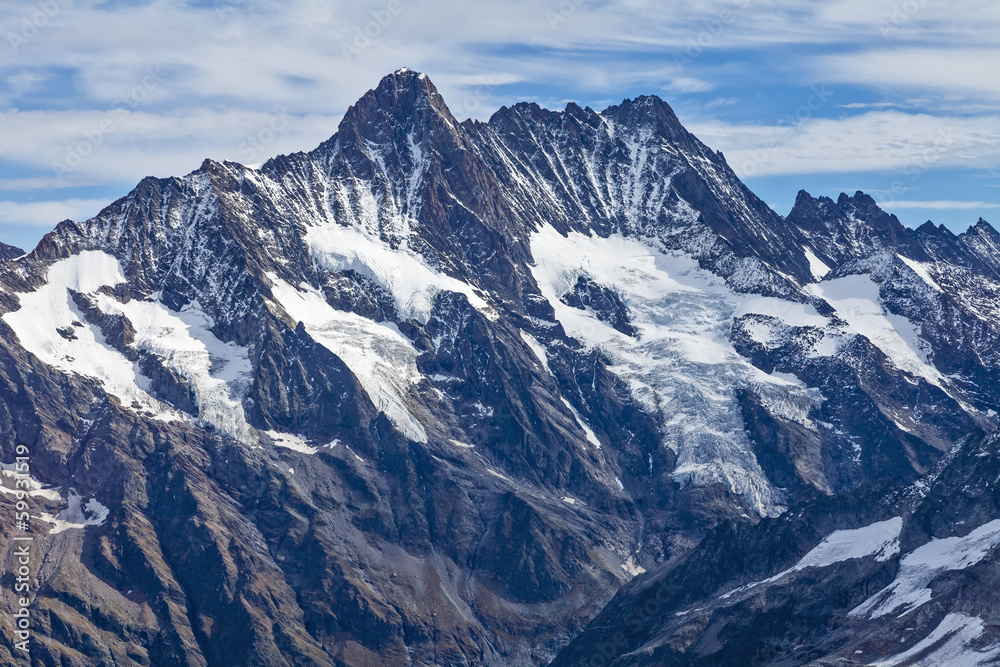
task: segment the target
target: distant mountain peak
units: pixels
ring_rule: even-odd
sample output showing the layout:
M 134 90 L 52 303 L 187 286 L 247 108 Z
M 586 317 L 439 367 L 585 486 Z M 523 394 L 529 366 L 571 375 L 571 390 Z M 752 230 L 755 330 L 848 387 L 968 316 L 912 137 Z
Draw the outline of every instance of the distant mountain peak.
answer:
M 690 150 L 695 143 L 700 144 L 697 139 L 684 128 L 671 106 L 667 102 L 655 95 L 644 95 L 631 99 L 627 99 L 617 105 L 609 107 L 600 115 L 617 123 L 652 128 L 657 135 L 670 142 L 674 142 Z
M 12 259 L 24 255 L 24 251 L 17 247 L 0 242 L 0 260 Z
M 980 217 L 976 224 L 972 228 L 979 229 L 988 229 L 992 231 L 996 231 L 994 229 L 984 218 Z
M 457 123 L 439 92 L 427 75 L 405 68 L 384 77 L 374 89 L 370 90 L 356 103 L 350 107 L 345 116 L 341 127 L 354 126 L 363 129 L 369 126 L 378 126 L 388 119 L 395 125 L 402 123 L 410 123 L 415 126 L 445 124 L 453 128 Z

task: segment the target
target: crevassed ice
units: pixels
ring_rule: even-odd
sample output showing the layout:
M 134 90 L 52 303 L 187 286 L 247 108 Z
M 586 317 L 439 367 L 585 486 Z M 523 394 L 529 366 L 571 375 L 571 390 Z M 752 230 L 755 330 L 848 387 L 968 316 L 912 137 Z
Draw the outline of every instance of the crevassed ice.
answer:
M 407 409 L 405 397 L 421 377 L 416 365 L 417 352 L 410 341 L 392 323 L 378 323 L 355 314 L 336 310 L 327 303 L 321 294 L 306 285 L 299 289 L 281 280 L 273 274 L 268 274 L 273 296 L 290 317 L 303 324 L 311 337 L 339 357 L 353 373 L 376 407 L 390 420 L 400 433 L 417 442 L 427 442 L 427 436 L 423 426 Z
M 224 343 L 211 332 L 212 321 L 203 311 L 197 301 L 188 304 L 179 312 L 170 310 L 160 302 L 132 300 L 124 304 L 100 293 L 96 298 L 100 309 L 107 314 L 123 314 L 132 324 L 135 331 L 134 347 L 154 353 L 165 365 L 188 381 L 194 393 L 199 412 L 199 421 L 212 426 L 242 442 L 257 443 L 257 432 L 247 422 L 242 402 L 252 381 L 252 369 L 248 356 L 248 349 L 232 343 Z
M 723 483 L 742 496 L 762 515 L 781 512 L 782 494 L 769 483 L 751 448 L 735 393 L 738 388 L 753 387 L 769 407 L 809 427 L 815 427 L 807 416 L 818 398 L 799 383 L 763 373 L 737 354 L 728 337 L 733 318 L 751 312 L 777 317 L 794 326 L 825 326 L 829 322 L 810 306 L 766 297 L 736 295 L 722 281 L 685 256 L 664 254 L 636 240 L 617 235 L 606 238 L 590 237 L 575 231 L 564 237 L 552 227 L 545 227 L 532 234 L 533 276 L 567 332 L 588 346 L 600 347 L 612 362 L 614 372 L 628 381 L 636 398 L 661 416 L 665 443 L 678 454 L 675 479 L 696 484 Z M 559 297 L 572 290 L 581 275 L 618 290 L 640 335 L 637 340 L 619 332 L 590 313 L 565 305 Z

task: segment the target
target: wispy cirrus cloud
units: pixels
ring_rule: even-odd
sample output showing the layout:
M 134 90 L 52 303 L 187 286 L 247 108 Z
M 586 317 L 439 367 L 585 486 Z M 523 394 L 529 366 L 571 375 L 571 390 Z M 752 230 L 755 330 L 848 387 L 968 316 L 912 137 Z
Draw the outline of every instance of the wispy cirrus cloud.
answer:
M 66 199 L 57 201 L 46 201 L 22 203 L 0 201 L 0 224 L 9 225 L 22 225 L 35 226 L 47 229 L 53 227 L 55 223 L 66 219 L 79 220 L 85 220 L 95 215 L 109 203 L 104 200 Z
M 888 201 L 881 204 L 882 207 L 890 210 L 895 209 L 917 209 L 940 210 L 969 210 L 996 209 L 1000 208 L 1000 203 L 977 201 L 956 201 L 948 200 L 926 201 L 899 200 L 895 201 Z
M 0 155 L 45 174 L 31 178 L 0 179 L 0 190 L 75 187 L 104 180 L 128 180 L 150 175 L 163 177 L 192 171 L 206 157 L 252 164 L 262 162 L 272 155 L 313 148 L 335 132 L 341 116 L 318 115 L 294 116 L 279 107 L 270 112 L 235 109 L 219 110 L 196 108 L 167 113 L 132 112 L 124 116 L 116 111 L 28 111 L 0 113 L 0 124 L 5 130 L 0 136 Z
M 989 100 L 1000 101 L 1000 50 L 996 46 L 968 48 L 960 44 L 944 48 L 909 47 L 905 48 L 880 48 L 817 58 L 813 65 L 817 73 L 834 82 L 847 82 L 900 90 L 903 94 L 916 92 L 947 100 Z M 923 103 L 933 103 L 934 99 L 924 98 Z
M 317 0 L 49 0 L 59 8 L 28 31 L 38 3 L 0 2 L 0 201 L 26 200 L 28 193 L 51 189 L 52 198 L 77 199 L 120 188 L 145 176 L 187 173 L 207 157 L 257 163 L 276 153 L 310 149 L 335 131 L 339 115 L 385 74 L 404 65 L 428 72 L 460 117 L 487 118 L 498 106 L 526 99 L 556 106 L 569 98 L 598 108 L 627 96 L 653 92 L 665 97 L 707 143 L 724 150 L 735 166 L 755 159 L 760 174 L 850 173 L 851 169 L 896 170 L 920 159 L 933 144 L 936 125 L 957 128 L 958 141 L 935 154 L 935 166 L 994 165 L 1000 62 L 995 35 L 1000 34 L 1000 6 L 990 0 L 915 0 L 905 3 L 882 0 L 701 0 L 695 3 L 665 3 L 654 0 L 475 0 L 371 0 L 345 4 Z M 53 168 L 123 107 L 130 112 L 72 172 L 56 174 Z M 802 92 L 819 83 L 836 87 L 838 99 L 809 117 L 786 125 L 776 120 L 796 112 Z M 246 141 L 268 126 L 276 109 L 294 119 L 277 137 L 259 146 Z
M 945 118 L 927 114 L 910 114 L 897 111 L 871 111 L 862 114 L 833 118 L 815 118 L 796 123 L 770 125 L 712 122 L 691 124 L 690 129 L 711 147 L 723 150 L 734 169 L 743 176 L 890 171 L 904 172 L 909 169 L 968 167 L 973 166 L 987 169 L 1000 165 L 1000 115 L 976 118 L 960 117 Z

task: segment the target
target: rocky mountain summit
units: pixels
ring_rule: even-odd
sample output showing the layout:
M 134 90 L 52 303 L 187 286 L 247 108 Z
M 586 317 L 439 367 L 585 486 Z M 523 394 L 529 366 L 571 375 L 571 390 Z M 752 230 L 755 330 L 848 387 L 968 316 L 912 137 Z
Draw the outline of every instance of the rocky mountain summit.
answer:
M 960 236 L 931 224 L 908 230 L 863 192 L 834 201 L 801 193 L 787 218 L 776 214 L 741 183 L 722 157 L 685 130 L 664 100 L 645 96 L 599 112 L 572 104 L 559 113 L 526 103 L 499 110 L 487 123 L 456 120 L 427 76 L 400 69 L 348 110 L 336 134 L 311 152 L 276 157 L 257 169 L 209 160 L 184 178 L 148 178 L 89 222 L 62 221 L 31 253 L 0 253 L 0 430 L 4 469 L 2 532 L 12 545 L 14 446 L 29 446 L 36 588 L 32 661 L 48 665 L 455 665 L 622 664 L 806 664 L 805 660 L 906 660 L 954 643 L 991 663 L 989 593 L 966 605 L 974 576 L 989 576 L 994 505 L 967 488 L 988 488 L 1000 394 L 1000 235 L 984 220 Z M 624 640 L 617 633 L 628 606 L 667 589 Z M 0 633 L 0 660 L 13 662 L 13 637 Z

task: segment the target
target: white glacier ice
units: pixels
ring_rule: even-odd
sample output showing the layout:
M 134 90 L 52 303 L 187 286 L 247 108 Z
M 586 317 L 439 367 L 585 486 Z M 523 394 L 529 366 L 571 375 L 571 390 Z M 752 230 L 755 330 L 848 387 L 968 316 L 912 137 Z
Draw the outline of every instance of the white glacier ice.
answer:
M 699 268 L 695 261 L 683 255 L 667 255 L 638 241 L 618 235 L 602 238 L 572 232 L 565 236 L 547 225 L 531 235 L 534 279 L 568 334 L 590 347 L 599 347 L 612 362 L 612 370 L 629 383 L 635 396 L 662 419 L 664 443 L 678 454 L 675 480 L 697 484 L 724 483 L 763 515 L 781 512 L 782 496 L 766 479 L 746 434 L 735 391 L 752 386 L 765 401 L 810 428 L 814 426 L 807 416 L 818 397 L 800 384 L 765 374 L 738 354 L 728 338 L 733 319 L 751 312 L 778 318 L 793 326 L 825 326 L 829 322 L 809 305 L 766 297 L 735 294 L 721 279 Z M 581 275 L 618 291 L 639 334 L 637 339 L 621 333 L 589 311 L 566 306 L 559 298 L 572 290 Z M 543 352 L 529 344 L 544 364 Z
M 124 281 L 117 259 L 111 255 L 100 251 L 86 251 L 57 261 L 48 268 L 46 283 L 34 291 L 18 294 L 21 309 L 3 315 L 3 320 L 14 330 L 23 347 L 45 363 L 60 370 L 96 379 L 107 393 L 115 396 L 127 407 L 136 404 L 142 409 L 157 413 L 170 412 L 148 393 L 149 382 L 129 359 L 106 343 L 100 331 L 94 327 L 84 324 L 85 319 L 71 298 L 69 289 L 80 293 L 90 293 L 104 286 L 114 286 Z
M 190 303 L 177 312 L 169 309 L 160 302 L 133 300 L 123 304 L 101 293 L 96 296 L 99 309 L 108 314 L 124 314 L 132 324 L 135 331 L 134 346 L 152 353 L 161 359 L 165 365 L 188 381 L 194 392 L 200 422 L 211 426 L 244 443 L 257 443 L 256 431 L 247 422 L 242 402 L 252 380 L 252 371 L 247 349 L 218 339 L 211 331 L 213 323 L 197 302 Z
M 69 289 L 87 295 L 106 315 L 121 315 L 128 319 L 135 331 L 133 347 L 156 355 L 166 366 L 189 382 L 199 411 L 198 423 L 210 426 L 244 443 L 257 445 L 260 435 L 247 421 L 242 403 L 252 380 L 248 349 L 219 340 L 211 330 L 214 324 L 195 301 L 176 312 L 155 300 L 133 300 L 123 303 L 98 290 L 125 282 L 118 260 L 110 254 L 98 251 L 84 251 L 53 263 L 47 271 L 47 282 L 35 291 L 18 294 L 22 309 L 5 314 L 3 318 L 15 332 L 24 347 L 44 362 L 59 369 L 98 380 L 104 390 L 118 398 L 124 406 L 151 412 L 161 419 L 186 420 L 191 418 L 149 395 L 150 379 L 141 374 L 138 365 L 105 341 L 99 328 L 88 322 L 70 296 Z M 297 437 L 280 434 L 286 440 L 298 442 Z M 306 445 L 297 448 L 306 452 Z
M 852 275 L 806 286 L 809 292 L 827 301 L 847 323 L 851 333 L 864 336 L 883 352 L 898 368 L 940 387 L 944 384 L 944 377 L 929 361 L 931 346 L 924 340 L 911 322 L 905 318 L 888 312 L 881 304 L 878 285 L 867 275 Z

